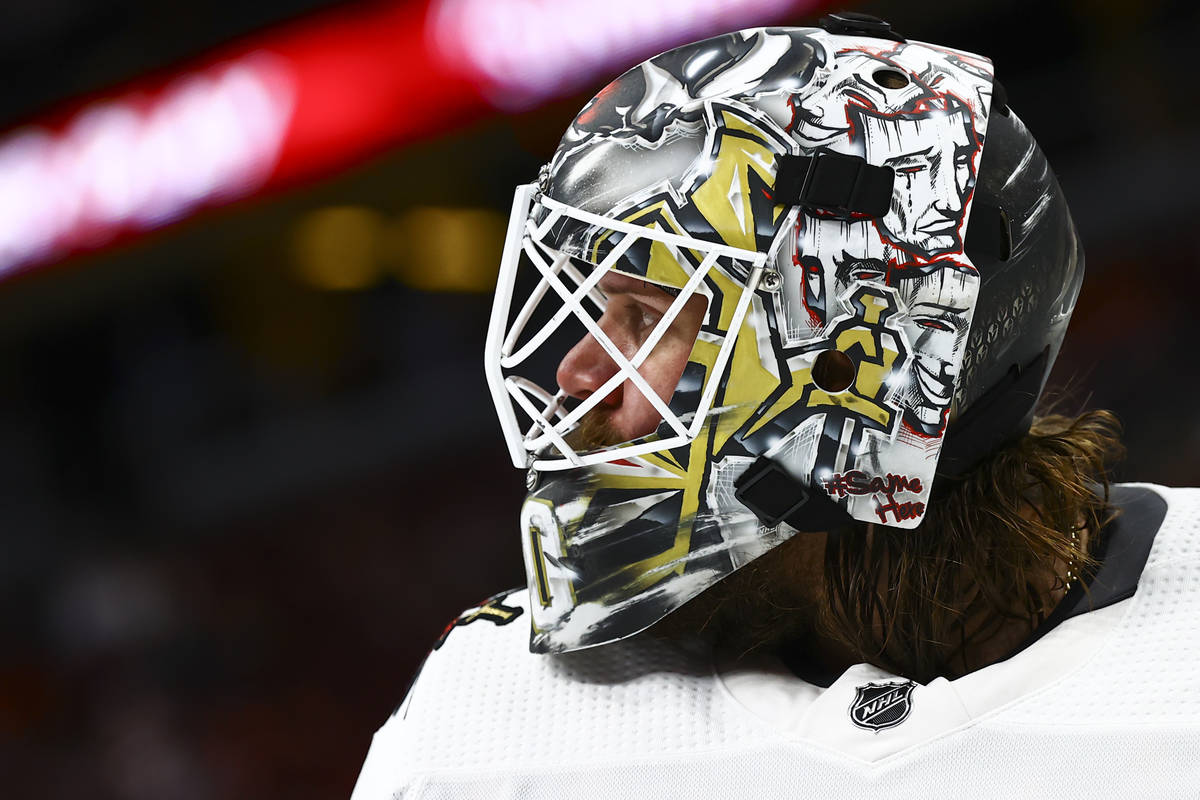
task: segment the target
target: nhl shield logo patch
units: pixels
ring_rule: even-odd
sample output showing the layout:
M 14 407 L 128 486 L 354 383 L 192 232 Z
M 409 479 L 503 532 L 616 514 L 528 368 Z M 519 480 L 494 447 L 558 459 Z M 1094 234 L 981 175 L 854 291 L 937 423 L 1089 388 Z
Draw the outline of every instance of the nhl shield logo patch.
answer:
M 912 706 L 911 697 L 916 685 L 911 679 L 900 682 L 878 683 L 868 683 L 856 688 L 856 696 L 849 709 L 851 721 L 858 727 L 876 732 L 899 725 L 909 716 Z

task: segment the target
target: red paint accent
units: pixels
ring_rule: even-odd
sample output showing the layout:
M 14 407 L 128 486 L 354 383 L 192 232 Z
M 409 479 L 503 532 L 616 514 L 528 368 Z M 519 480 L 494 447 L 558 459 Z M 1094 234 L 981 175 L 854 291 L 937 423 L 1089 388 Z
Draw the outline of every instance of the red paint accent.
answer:
M 888 522 L 887 513 L 892 513 L 896 522 L 922 517 L 926 507 L 923 502 L 910 502 L 898 503 L 889 496 L 887 504 L 877 504 L 875 511 L 883 524 Z
M 919 494 L 924 490 L 921 478 L 904 475 L 887 474 L 886 476 L 873 475 L 857 470 L 852 470 L 844 474 L 835 474 L 824 482 L 824 488 L 831 497 L 840 498 L 849 495 L 858 496 L 870 494 L 885 494 L 890 500 L 895 493 L 900 492 Z
M 894 494 L 901 493 L 921 494 L 924 490 L 922 480 L 918 477 L 890 474 L 885 476 L 873 475 L 857 470 L 853 470 L 843 474 L 835 474 L 824 482 L 824 489 L 832 498 L 841 498 L 846 496 L 881 495 L 888 501 L 884 504 L 876 496 L 875 511 L 882 523 L 888 523 L 888 513 L 893 515 L 895 522 L 918 518 L 924 514 L 926 506 L 923 502 L 913 501 L 898 502 Z

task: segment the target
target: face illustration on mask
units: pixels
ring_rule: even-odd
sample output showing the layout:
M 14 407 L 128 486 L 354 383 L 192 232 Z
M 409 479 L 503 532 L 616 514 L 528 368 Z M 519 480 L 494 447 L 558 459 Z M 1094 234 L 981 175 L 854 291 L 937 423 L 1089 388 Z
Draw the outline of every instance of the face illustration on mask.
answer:
M 909 312 L 902 326 L 913 349 L 910 378 L 903 386 L 901 403 L 906 408 L 905 423 L 919 434 L 935 437 L 944 429 L 958 376 L 954 354 L 960 351 L 969 330 L 971 301 L 979 278 L 974 272 L 955 264 L 934 263 L 933 269 L 921 268 L 894 271 L 893 281 Z
M 904 379 L 897 383 L 899 390 L 897 398 L 906 425 L 920 436 L 936 436 L 943 430 L 953 397 L 957 375 L 954 356 L 961 348 L 969 330 L 970 300 L 979 279 L 973 270 L 952 262 L 941 261 L 926 265 L 895 267 L 878 258 L 857 258 L 846 256 L 836 262 L 832 290 L 834 296 L 843 296 L 860 280 L 895 287 L 907 313 L 900 324 L 913 355 Z
M 879 230 L 895 246 L 919 258 L 927 259 L 962 250 L 961 230 L 965 205 L 973 185 L 972 160 L 975 147 L 968 114 L 962 107 L 949 110 L 887 116 L 864 111 L 861 115 L 862 133 L 868 161 L 893 168 L 896 176 L 896 186 L 890 210 L 879 222 Z
M 861 108 L 890 109 L 905 107 L 918 101 L 930 92 L 913 74 L 899 79 L 902 83 L 890 85 L 873 76 L 904 74 L 896 63 L 880 56 L 865 52 L 847 52 L 833 60 L 826 73 L 819 77 L 820 86 L 806 91 L 804 97 L 794 101 L 791 133 L 805 148 L 821 149 L 845 140 L 851 132 L 846 113 L 847 104 L 852 103 Z
M 845 311 L 839 301 L 857 280 L 877 282 L 884 286 L 890 263 L 894 264 L 896 251 L 878 232 L 873 222 L 864 220 L 850 221 L 817 217 L 804 212 L 798 216 L 795 231 L 794 278 L 787 282 L 784 293 L 790 316 L 806 324 L 794 326 L 793 339 L 800 340 L 822 335 L 828 324 Z

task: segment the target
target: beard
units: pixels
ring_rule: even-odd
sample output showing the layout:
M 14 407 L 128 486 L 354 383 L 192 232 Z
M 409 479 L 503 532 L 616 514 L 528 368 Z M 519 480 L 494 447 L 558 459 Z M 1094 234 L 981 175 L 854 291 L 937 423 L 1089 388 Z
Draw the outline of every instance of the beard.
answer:
M 798 533 L 790 539 L 741 568 L 670 614 L 653 628 L 659 634 L 673 638 L 701 635 L 719 649 L 738 657 L 752 653 L 779 651 L 811 640 L 823 630 L 828 607 L 824 583 L 824 553 L 826 534 Z
M 664 618 L 652 628 L 657 634 L 672 638 L 690 638 L 700 634 L 718 648 L 739 657 L 750 653 L 782 650 L 813 639 L 827 615 L 824 557 L 826 535 L 822 533 L 798 533 L 778 546 L 742 567 Z M 578 454 L 620 444 L 628 440 L 613 427 L 608 409 L 594 409 L 582 417 L 577 427 L 563 438 Z
M 585 453 L 623 443 L 626 439 L 612 424 L 610 411 L 598 408 L 590 411 L 581 418 L 576 428 L 563 437 L 566 442 L 577 454 Z

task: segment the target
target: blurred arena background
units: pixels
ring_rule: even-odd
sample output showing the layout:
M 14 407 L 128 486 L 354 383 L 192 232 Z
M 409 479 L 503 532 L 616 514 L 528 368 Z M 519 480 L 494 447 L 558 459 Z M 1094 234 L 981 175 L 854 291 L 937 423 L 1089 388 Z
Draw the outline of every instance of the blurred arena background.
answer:
M 481 371 L 482 345 L 511 189 L 534 176 L 576 110 L 609 78 L 650 54 L 704 35 L 760 24 L 812 24 L 828 4 L 803 0 L 539 1 L 182 0 L 6 0 L 0 15 L 0 422 L 0 791 L 9 798 L 324 798 L 348 796 L 369 743 L 445 622 L 486 595 L 524 582 L 514 530 L 523 477 L 508 464 Z M 1198 14 L 1192 3 L 975 1 L 968 3 L 848 2 L 837 7 L 879 14 L 908 36 L 986 54 L 1059 173 L 1087 247 L 1089 275 L 1053 383 L 1066 389 L 1065 408 L 1109 407 L 1125 421 L 1129 454 L 1120 477 L 1179 485 L 1200 483 L 1200 385 L 1194 331 L 1200 171 L 1193 40 Z

